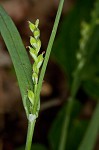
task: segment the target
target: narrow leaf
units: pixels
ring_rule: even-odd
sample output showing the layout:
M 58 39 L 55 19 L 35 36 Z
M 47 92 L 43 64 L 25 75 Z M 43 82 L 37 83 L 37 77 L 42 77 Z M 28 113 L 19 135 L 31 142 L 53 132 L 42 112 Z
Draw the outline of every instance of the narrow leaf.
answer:
M 32 81 L 31 77 L 32 71 L 31 65 L 26 51 L 23 44 L 20 36 L 11 18 L 10 18 L 2 7 L 1 5 L 0 7 L 0 32 L 4 40 L 11 57 L 16 73 L 20 89 L 22 97 L 23 103 L 27 113 L 28 113 L 27 104 L 26 106 L 27 93 L 27 89 L 32 89 Z
M 99 132 L 99 101 L 96 107 L 95 111 L 92 118 L 88 128 L 84 138 L 78 150 L 93 150 L 95 145 L 96 140 Z

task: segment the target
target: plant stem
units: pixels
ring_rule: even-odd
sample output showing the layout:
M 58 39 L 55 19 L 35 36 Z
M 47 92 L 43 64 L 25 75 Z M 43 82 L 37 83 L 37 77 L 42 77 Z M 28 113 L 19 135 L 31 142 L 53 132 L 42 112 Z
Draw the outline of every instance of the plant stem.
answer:
M 64 2 L 64 0 L 60 0 L 60 1 L 56 17 L 52 32 L 50 38 L 47 49 L 43 65 L 41 71 L 39 81 L 37 87 L 36 95 L 35 100 L 34 106 L 33 108 L 33 112 L 31 113 L 36 114 L 38 105 L 38 103 L 40 99 L 39 96 L 40 98 L 40 93 L 42 86 L 42 84 L 45 73 L 48 62 L 52 48 L 56 34 L 57 30 L 61 15 Z M 28 132 L 27 137 L 26 146 L 25 150 L 30 150 L 31 148 L 32 138 L 34 130 L 35 124 L 35 122 L 30 123 L 29 121 L 28 128 Z
M 32 141 L 33 134 L 35 125 L 35 121 L 32 122 L 28 121 L 28 128 L 27 137 L 25 150 L 30 150 L 31 149 Z
M 74 100 L 80 84 L 80 77 L 79 79 L 80 73 L 78 69 L 77 68 L 75 75 L 71 89 L 71 95 L 68 99 L 68 103 L 66 107 L 66 113 L 65 111 L 66 117 L 67 118 L 64 118 L 62 129 L 61 135 L 60 138 L 59 149 L 57 150 L 66 150 L 66 143 L 67 139 L 68 129 L 70 121 L 71 114 L 73 106 Z

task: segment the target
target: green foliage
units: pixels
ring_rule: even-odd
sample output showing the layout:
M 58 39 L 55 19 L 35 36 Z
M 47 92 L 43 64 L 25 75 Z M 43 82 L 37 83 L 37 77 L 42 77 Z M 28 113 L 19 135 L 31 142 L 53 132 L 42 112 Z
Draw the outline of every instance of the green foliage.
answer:
M 85 80 L 87 81 L 83 83 L 83 88 L 85 89 L 86 93 L 88 93 L 89 96 L 93 98 L 98 99 L 99 97 L 99 77 L 97 78 L 96 78 Z
M 71 94 L 68 100 L 68 104 L 64 105 L 64 106 L 59 113 L 52 126 L 51 130 L 49 134 L 49 142 L 53 150 L 85 150 L 93 150 L 94 146 L 96 140 L 99 127 L 99 121 L 98 117 L 99 113 L 99 104 L 97 104 L 95 111 L 92 118 L 90 122 L 80 119 L 79 118 L 79 114 L 83 106 L 75 100 L 76 95 L 81 84 L 87 93 L 91 96 L 95 98 L 99 98 L 99 49 L 98 51 L 99 43 L 99 0 L 96 0 L 95 6 L 93 8 L 94 0 L 78 0 L 76 5 L 70 13 L 65 19 L 61 27 L 59 35 L 54 45 L 53 50 L 53 55 L 56 60 L 64 70 L 64 72 L 68 75 L 69 83 L 71 88 L 70 93 Z M 64 0 L 61 0 L 59 6 L 55 22 L 49 42 L 47 50 L 44 61 L 44 64 L 43 61 L 43 54 L 38 55 L 41 45 L 41 41 L 39 40 L 40 32 L 38 28 L 39 20 L 36 21 L 35 24 L 29 23 L 30 30 L 33 32 L 33 37 L 30 37 L 30 41 L 31 47 L 29 47 L 30 51 L 30 54 L 35 61 L 32 68 L 25 49 L 23 45 L 19 34 L 17 30 L 10 17 L 5 12 L 1 6 L 0 9 L 0 31 L 3 38 L 5 42 L 10 54 L 14 65 L 20 88 L 23 102 L 28 117 L 29 114 L 29 122 L 30 120 L 28 131 L 26 150 L 30 150 L 32 139 L 32 134 L 34 130 L 36 113 L 38 109 L 38 105 L 40 98 L 40 94 L 42 83 L 51 51 L 55 37 L 63 5 Z M 33 145 L 32 150 L 45 150 L 46 148 L 41 145 Z M 39 73 L 39 69 L 43 63 L 41 71 L 39 79 L 38 77 Z M 27 96 L 30 99 L 27 102 Z M 29 107 L 33 105 L 32 109 Z M 81 23 L 83 25 L 81 28 Z M 33 69 L 33 74 L 31 73 Z M 22 148 L 18 150 L 25 149 Z
M 74 121 L 71 127 L 68 135 L 67 144 L 67 150 L 77 150 L 79 145 L 79 144 L 84 136 L 88 125 L 88 121 L 84 120 L 74 120 Z M 71 142 L 72 140 L 72 144 Z
M 94 15 L 97 16 L 95 18 L 92 14 L 92 20 L 90 17 L 91 12 L 94 12 L 93 14 L 98 14 L 98 9 L 95 11 L 96 9 L 93 11 L 92 10 L 94 3 L 94 1 L 84 0 L 78 0 L 77 3 L 77 5 L 64 20 L 60 28 L 60 32 L 58 38 L 57 38 L 53 47 L 53 56 L 56 60 L 61 66 L 64 70 L 68 77 L 70 85 L 71 85 L 72 82 L 74 69 L 76 68 L 77 64 L 76 54 L 79 48 L 79 44 L 81 25 L 82 21 L 85 21 L 90 22 L 90 19 L 93 26 L 93 21 L 95 25 L 98 15 Z M 88 61 L 85 67 L 86 68 L 83 72 L 82 81 L 83 79 L 83 86 L 86 92 L 87 91 L 91 96 L 95 97 L 99 97 L 99 96 L 98 92 L 92 92 L 91 88 L 89 87 L 92 87 L 98 91 L 97 86 L 96 79 L 98 82 L 98 78 L 97 76 L 99 73 L 99 68 L 98 70 L 99 62 L 99 58 L 97 54 L 99 54 L 98 48 L 99 38 L 99 29 L 98 24 L 97 26 L 94 30 L 93 34 L 90 38 L 88 43 L 87 46 L 86 50 L 89 51 L 87 55 L 84 57 L 88 57 L 87 59 L 91 61 Z M 96 4 L 97 8 L 98 8 L 98 1 Z M 95 78 L 94 82 L 93 79 L 91 82 L 90 77 L 91 79 Z M 89 82 L 86 81 L 90 80 L 90 84 L 88 85 Z M 86 85 L 87 83 L 87 87 Z M 93 86 L 94 85 L 94 88 Z
M 65 114 L 66 110 L 66 103 L 63 108 L 62 108 L 54 121 L 49 134 L 49 139 L 50 145 L 53 147 L 50 149 L 57 150 L 58 148 L 60 143 L 60 139 L 63 138 L 59 135 L 61 135 L 61 130 L 64 130 L 65 133 L 65 129 L 61 128 L 63 127 L 62 125 L 64 121 L 64 118 L 68 117 L 66 113 Z M 81 136 L 79 138 L 79 133 L 78 136 L 76 134 L 76 138 L 74 138 L 75 136 L 76 131 L 79 130 L 80 130 L 84 123 L 83 122 L 82 126 L 80 126 L 81 124 L 79 123 L 84 121 L 78 120 L 79 114 L 82 108 L 82 106 L 78 101 L 74 101 L 73 108 L 71 116 L 69 129 L 68 141 L 67 143 L 71 143 L 71 135 L 75 140 L 76 141 L 70 145 L 70 144 L 67 145 L 67 147 L 71 149 L 71 147 L 77 145 L 77 141 L 76 140 L 79 139 L 79 140 L 83 137 Z M 85 131 L 83 130 L 86 128 L 82 129 L 81 133 L 82 134 L 80 135 L 84 134 Z
M 68 149 L 72 149 L 70 144 L 69 146 L 68 143 L 68 139 L 70 135 L 71 130 L 69 130 L 70 122 L 70 118 L 73 107 L 74 99 L 78 91 L 80 85 L 82 84 L 86 91 L 91 95 L 99 97 L 98 96 L 98 89 L 96 89 L 98 84 L 95 83 L 95 81 L 93 85 L 94 78 L 97 83 L 98 79 L 99 65 L 98 63 L 96 68 L 95 64 L 96 65 L 95 61 L 97 62 L 99 61 L 97 53 L 98 55 L 99 53 L 98 49 L 99 37 L 99 27 L 97 24 L 99 15 L 98 5 L 99 7 L 99 1 L 97 0 L 96 4 L 93 11 L 92 10 L 92 6 L 95 2 L 87 0 L 81 0 L 79 1 L 78 1 L 77 5 L 63 23 L 61 27 L 60 33 L 53 48 L 53 55 L 56 59 L 59 64 L 61 65 L 65 72 L 68 76 L 70 85 L 72 85 L 71 88 L 71 96 L 68 100 L 67 111 L 64 112 L 65 116 L 63 118 L 64 121 L 61 120 L 61 124 L 57 133 L 54 127 L 53 132 L 52 134 L 54 138 L 54 134 L 59 133 L 58 136 L 60 135 L 60 141 L 58 137 L 57 136 L 54 148 L 55 149 L 63 150 Z M 95 140 L 97 136 L 98 132 L 95 132 L 95 134 L 92 133 L 91 139 L 89 136 L 89 131 L 87 130 L 85 139 L 89 137 L 89 141 L 88 144 L 86 139 L 86 143 L 84 139 L 84 144 L 80 146 L 83 150 L 84 149 L 92 150 L 94 146 Z M 82 37 L 80 41 L 80 27 L 83 20 L 88 22 L 88 24 L 85 23 L 83 30 L 83 32 L 81 28 Z M 93 123 L 94 121 L 93 117 L 90 124 L 89 125 L 89 129 L 91 125 L 91 129 L 94 128 L 94 127 Z M 76 55 L 80 57 L 80 61 L 76 61 Z M 77 54 L 78 50 L 79 48 L 81 51 L 80 55 Z M 99 125 L 96 126 L 96 131 L 98 131 L 99 127 Z M 75 150 L 77 149 L 78 145 L 74 146 L 73 143 L 72 144 L 75 148 Z M 83 139 L 83 134 L 81 134 L 80 140 Z M 56 123 L 56 127 L 57 127 L 59 123 L 57 120 Z M 85 29 L 88 29 L 88 32 L 85 32 Z M 98 124 L 98 119 L 96 123 L 94 124 Z M 77 134 L 75 131 L 75 138 Z M 79 40 L 80 42 L 80 48 L 79 47 Z M 91 17 L 90 18 L 91 11 L 92 13 Z M 93 141 L 90 145 L 90 143 L 93 139 Z M 96 114 L 97 116 L 98 112 L 98 110 Z M 66 142 L 68 144 L 65 146 Z M 88 83 L 91 84 L 89 86 Z M 86 149 L 84 146 L 86 145 Z M 90 80 L 90 83 L 88 81 Z M 90 67 L 92 66 L 93 68 Z M 94 89 L 93 91 L 91 90 Z M 87 86 L 86 85 L 87 82 Z
M 90 13 L 92 9 L 93 4 L 93 0 L 79 0 L 76 2 L 77 4 L 69 14 L 69 15 L 64 18 L 62 25 L 60 27 L 60 31 L 58 37 L 55 42 L 54 46 L 53 47 L 52 53 L 57 62 L 59 63 L 64 70 L 68 77 L 71 84 L 71 79 L 73 74 L 74 68 L 75 68 L 77 64 L 76 53 L 78 51 L 79 47 L 80 32 L 81 26 L 81 22 L 84 21 L 89 21 L 90 19 Z
M 4 40 L 9 52 L 15 69 L 19 85 L 19 86 L 21 93 L 24 106 L 24 107 L 26 111 L 28 117 L 29 102 L 27 105 L 27 89 L 33 89 L 32 78 L 31 80 L 32 69 L 28 56 L 21 39 L 19 34 L 12 20 L 11 19 L 0 5 L 0 32 Z
M 83 149 L 88 150 L 93 150 L 95 145 L 95 143 L 97 139 L 97 135 L 99 131 L 99 118 L 98 120 L 99 116 L 99 101 L 96 107 L 95 111 L 89 125 L 86 133 L 84 138 L 83 139 L 79 148 L 77 149 L 80 150 L 85 150 Z
M 46 53 L 45 58 L 41 72 L 39 82 L 38 81 L 38 76 L 39 71 L 37 71 L 39 69 L 43 61 L 43 55 L 38 55 L 39 49 L 40 51 L 41 43 L 39 39 L 40 33 L 40 32 L 38 28 L 39 20 L 36 21 L 33 25 L 30 21 L 29 24 L 30 29 L 33 33 L 34 37 L 30 37 L 30 43 L 32 47 L 28 47 L 30 48 L 30 53 L 33 58 L 35 61 L 35 63 L 33 67 L 33 71 L 35 71 L 32 75 L 32 71 L 31 67 L 27 54 L 23 45 L 21 39 L 17 30 L 13 22 L 10 17 L 9 17 L 1 6 L 0 7 L 0 31 L 3 38 L 5 42 L 10 54 L 14 65 L 20 88 L 24 106 L 29 122 L 28 127 L 27 140 L 25 149 L 28 150 L 32 149 L 31 148 L 32 138 L 34 130 L 34 128 L 36 120 L 36 116 L 38 116 L 38 106 L 40 99 L 40 93 L 42 85 L 43 80 L 48 62 L 49 58 L 52 48 L 55 37 L 60 19 L 64 2 L 64 0 L 60 0 L 59 6 L 56 17 L 54 25 L 51 36 L 49 41 L 48 46 Z M 32 80 L 33 79 L 34 87 L 33 89 Z M 37 70 L 35 67 L 37 62 Z M 27 97 L 28 97 L 30 101 L 27 101 Z M 31 104 L 33 105 L 31 111 Z M 35 102 L 34 99 L 34 95 L 35 97 Z M 28 93 L 27 91 L 28 89 Z

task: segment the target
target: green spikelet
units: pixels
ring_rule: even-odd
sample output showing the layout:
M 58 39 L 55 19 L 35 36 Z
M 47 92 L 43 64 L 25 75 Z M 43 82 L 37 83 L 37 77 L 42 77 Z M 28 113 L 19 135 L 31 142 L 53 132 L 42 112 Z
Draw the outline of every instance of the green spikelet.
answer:
M 39 70 L 43 62 L 44 58 L 43 59 L 43 54 L 38 55 L 39 52 L 41 47 L 40 35 L 40 31 L 38 27 L 39 25 L 39 21 L 38 18 L 34 24 L 29 21 L 29 27 L 32 33 L 32 36 L 30 36 L 30 42 L 31 46 L 29 46 L 29 52 L 34 61 L 32 69 L 33 73 L 32 74 L 32 78 L 31 76 L 33 83 L 34 87 L 33 91 L 29 90 L 28 91 L 28 98 L 30 102 L 31 106 L 30 104 L 30 114 L 32 113 L 31 108 L 33 108 L 33 106 L 35 102 L 35 96 L 38 82 L 39 76 L 39 71 L 41 70 Z M 36 116 L 38 116 L 38 109 L 37 112 Z

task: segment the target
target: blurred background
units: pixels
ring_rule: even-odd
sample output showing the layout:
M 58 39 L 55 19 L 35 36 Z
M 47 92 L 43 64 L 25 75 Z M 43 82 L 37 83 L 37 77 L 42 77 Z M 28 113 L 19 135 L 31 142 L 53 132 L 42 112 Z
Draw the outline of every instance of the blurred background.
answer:
M 44 145 L 46 150 L 52 150 L 55 146 L 55 142 L 60 134 L 56 132 L 61 128 L 61 119 L 56 128 L 55 123 L 61 118 L 58 114 L 64 110 L 62 106 L 66 105 L 66 101 L 70 94 L 71 84 L 72 84 L 74 71 L 78 63 L 76 57 L 77 52 L 79 49 L 81 26 L 82 21 L 90 22 L 91 17 L 91 13 L 94 8 L 95 0 L 65 0 L 65 2 L 61 19 L 56 38 L 43 83 L 41 94 L 41 108 L 40 112 L 39 117 L 36 124 L 33 141 L 33 144 L 36 148 L 32 150 L 38 150 L 45 149 L 40 145 Z M 0 150 L 15 150 L 25 145 L 26 136 L 27 132 L 27 121 L 21 98 L 21 97 L 13 65 L 6 47 L 4 41 L 0 35 Z M 99 38 L 99 26 L 91 44 L 94 45 L 95 41 L 97 41 L 96 45 L 93 47 L 93 51 L 92 56 L 89 63 L 87 64 L 81 85 L 77 93 L 75 106 L 74 109 L 75 114 L 72 119 L 71 128 L 72 134 L 69 135 L 68 139 L 67 150 L 77 150 L 77 148 L 83 138 L 89 122 L 91 118 L 96 105 L 99 98 L 99 52 L 98 48 Z M 31 33 L 28 27 L 28 20 L 34 23 L 37 18 L 40 20 L 40 26 L 42 46 L 41 51 L 46 51 L 47 46 L 48 42 L 54 22 L 59 2 L 59 0 L 0 0 L 0 3 L 13 20 L 22 38 L 25 47 L 29 45 L 29 38 Z M 93 150 L 99 150 L 99 138 L 97 133 L 96 143 Z M 30 57 L 31 63 L 33 63 L 31 59 Z M 54 130 L 55 128 L 58 130 Z

